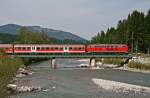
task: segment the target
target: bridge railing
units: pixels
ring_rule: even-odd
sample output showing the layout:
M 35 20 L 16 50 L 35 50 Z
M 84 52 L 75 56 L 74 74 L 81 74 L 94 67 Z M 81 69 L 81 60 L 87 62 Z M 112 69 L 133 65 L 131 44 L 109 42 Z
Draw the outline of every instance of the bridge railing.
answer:
M 124 54 L 116 55 L 118 54 L 111 55 L 109 55 L 107 54 L 108 55 L 100 54 L 95 55 L 97 54 L 77 54 L 79 55 L 75 54 L 77 55 L 72 54 L 68 55 L 70 54 L 66 55 L 58 54 L 49 54 L 45 55 L 33 54 L 35 55 L 31 54 L 33 55 L 29 54 L 18 54 L 20 55 L 16 54 L 15 55 L 11 55 L 11 56 L 23 58 L 93 58 L 91 57 L 96 58 L 128 58 L 132 57 L 132 55 Z

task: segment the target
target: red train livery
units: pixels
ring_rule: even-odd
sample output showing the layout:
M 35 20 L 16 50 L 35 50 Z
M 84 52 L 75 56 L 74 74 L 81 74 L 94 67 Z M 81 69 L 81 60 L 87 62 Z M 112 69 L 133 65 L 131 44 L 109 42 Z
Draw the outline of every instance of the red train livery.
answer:
M 42 45 L 34 44 L 13 44 L 15 45 L 11 44 L 0 44 L 0 49 L 4 50 L 7 53 L 25 54 L 28 53 L 35 53 L 39 54 L 46 53 L 74 53 L 72 54 L 81 53 L 128 53 L 128 46 L 124 44 L 97 44 L 81 45 L 56 45 L 40 44 Z
M 13 45 L 11 44 L 0 44 L 0 49 L 3 49 L 1 50 L 7 53 L 13 53 Z
M 97 53 L 115 53 L 113 52 L 118 53 L 128 53 L 128 46 L 124 44 L 91 44 L 93 45 L 88 45 L 87 48 L 87 52 L 90 53 L 94 52 Z

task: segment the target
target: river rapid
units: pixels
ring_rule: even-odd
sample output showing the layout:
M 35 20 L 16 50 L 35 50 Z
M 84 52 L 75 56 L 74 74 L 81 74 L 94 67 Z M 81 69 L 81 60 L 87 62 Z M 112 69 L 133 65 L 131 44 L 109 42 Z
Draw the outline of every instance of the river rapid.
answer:
M 50 69 L 50 61 L 46 61 L 38 63 L 31 65 L 31 68 L 34 73 L 35 74 L 31 75 L 21 78 L 18 79 L 22 80 L 26 80 L 30 81 L 33 85 L 39 86 L 43 88 L 45 88 L 40 91 L 38 91 L 23 93 L 21 93 L 11 96 L 11 98 L 150 98 L 150 93 L 145 93 L 144 90 L 139 92 L 132 90 L 124 92 L 122 91 L 117 92 L 117 91 L 105 89 L 105 86 L 104 88 L 100 87 L 93 82 L 92 79 L 101 79 L 106 80 L 115 81 L 118 83 L 124 83 L 131 84 L 139 86 L 150 87 L 150 74 L 134 72 L 127 71 L 116 69 L 93 69 L 77 68 L 75 67 L 81 64 L 89 64 L 88 60 L 70 59 L 57 59 L 58 69 Z M 117 88 L 117 83 L 116 86 Z

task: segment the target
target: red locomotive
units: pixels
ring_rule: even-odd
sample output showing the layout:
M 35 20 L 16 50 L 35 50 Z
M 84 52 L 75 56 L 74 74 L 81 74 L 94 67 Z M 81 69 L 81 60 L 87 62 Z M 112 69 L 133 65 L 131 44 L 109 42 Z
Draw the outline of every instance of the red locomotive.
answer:
M 97 53 L 128 53 L 128 46 L 125 44 L 91 44 L 93 45 L 88 45 L 87 48 L 87 52 L 90 53 L 94 53 L 92 52 Z
M 124 44 L 97 44 L 81 45 L 47 45 L 41 44 L 43 45 L 31 44 L 14 44 L 16 45 L 10 44 L 0 44 L 0 49 L 2 49 L 7 53 L 14 53 L 18 54 L 35 53 L 39 54 L 48 53 L 59 53 L 57 54 L 64 53 L 70 53 L 74 54 L 81 53 L 98 53 L 96 54 L 101 53 L 128 53 L 128 46 Z

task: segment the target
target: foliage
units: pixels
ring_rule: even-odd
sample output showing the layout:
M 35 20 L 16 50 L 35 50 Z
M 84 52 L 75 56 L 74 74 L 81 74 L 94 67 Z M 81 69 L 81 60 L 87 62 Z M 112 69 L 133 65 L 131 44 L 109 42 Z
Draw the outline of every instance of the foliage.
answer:
M 5 44 L 12 44 L 10 43 L 19 44 L 17 43 L 22 44 L 79 44 L 88 43 L 85 41 L 79 40 L 79 41 L 68 39 L 61 40 L 51 37 L 48 36 L 48 34 L 42 31 L 43 32 L 38 31 L 40 32 L 34 32 L 30 30 L 26 27 L 22 27 L 19 31 L 20 32 L 16 35 L 1 33 L 0 34 L 0 43 Z
M 35 32 L 29 31 L 29 30 L 25 28 L 21 28 L 20 30 L 20 34 L 19 32 L 17 43 L 24 44 L 79 44 L 84 42 L 80 41 L 77 41 L 68 39 L 60 40 L 50 37 L 48 37 L 47 33 L 43 32 L 39 33 L 40 32 Z
M 0 33 L 0 43 L 14 43 L 17 39 L 17 35 L 13 35 L 9 34 Z
M 103 63 L 110 64 L 118 65 L 122 63 L 122 59 L 118 58 L 105 58 L 103 61 Z
M 6 87 L 8 83 L 10 83 L 11 80 L 13 80 L 13 78 L 15 75 L 19 67 L 22 63 L 23 62 L 19 59 L 10 58 L 6 57 L 2 52 L 0 55 L 0 98 L 7 98 L 8 96 L 8 94 L 7 87 Z
M 131 61 L 128 65 L 128 67 L 133 68 L 146 70 L 150 70 L 150 64 L 143 64 L 139 62 L 137 62 Z
M 19 41 L 18 42 L 22 44 L 45 44 L 49 42 L 49 39 L 46 33 L 41 33 L 28 31 L 26 28 L 21 28 L 20 31 L 20 35 L 19 33 L 18 39 Z
M 113 27 L 109 28 L 108 29 L 106 32 L 102 31 L 92 38 L 91 43 L 99 43 L 104 44 L 102 43 L 115 44 L 128 44 L 130 51 L 133 42 L 133 51 L 138 50 L 137 52 L 141 52 L 145 53 L 149 50 L 150 50 L 150 18 L 150 9 L 146 15 L 143 14 L 145 13 L 139 12 L 135 10 L 135 11 L 128 15 L 127 19 L 119 20 L 116 28 Z

